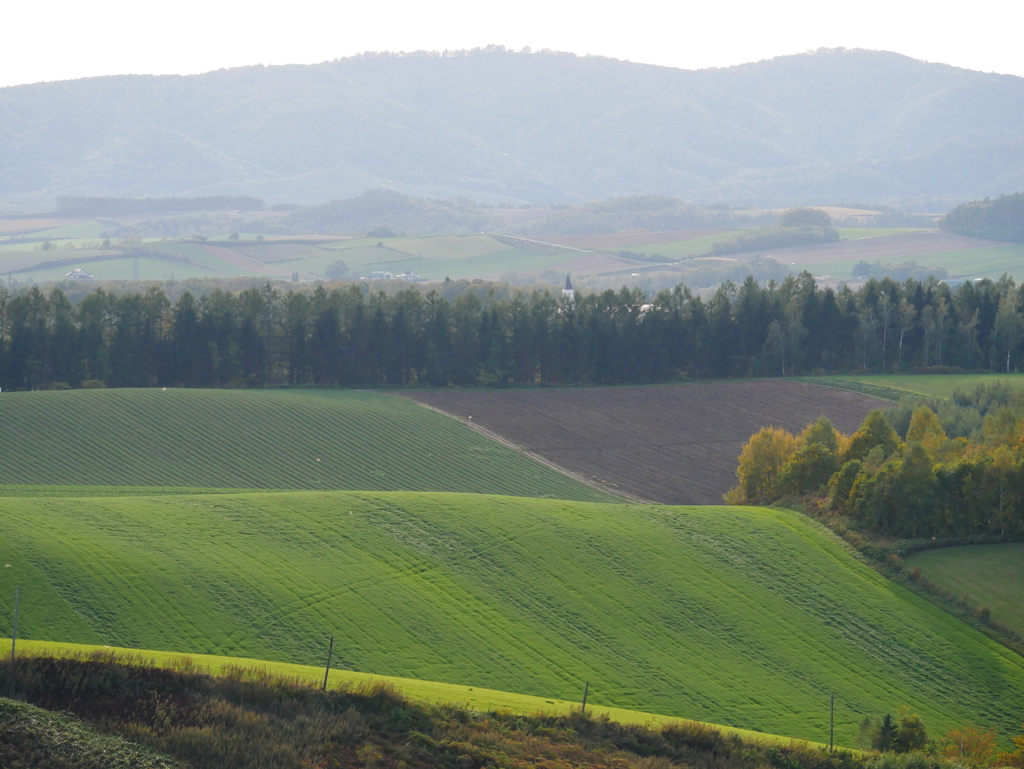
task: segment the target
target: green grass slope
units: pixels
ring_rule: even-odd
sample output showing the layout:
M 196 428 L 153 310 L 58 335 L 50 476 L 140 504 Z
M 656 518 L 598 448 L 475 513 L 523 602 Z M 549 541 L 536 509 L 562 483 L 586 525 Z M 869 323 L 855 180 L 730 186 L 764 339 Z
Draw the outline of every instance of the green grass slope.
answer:
M 816 740 L 827 737 L 829 693 L 836 693 L 838 734 L 849 745 L 860 718 L 909 705 L 935 730 L 968 719 L 1012 732 L 1024 707 L 1024 660 L 942 611 L 874 573 L 804 519 L 788 512 L 745 508 L 673 508 L 466 495 L 407 493 L 286 492 L 270 494 L 4 498 L 0 568 L 0 616 L 10 616 L 14 585 L 23 587 L 21 625 L 25 638 L 240 656 L 321 665 L 328 635 L 335 635 L 335 662 L 341 668 L 575 701 L 588 680 L 593 702 Z
M 243 391 L 239 390 L 123 389 L 9 393 L 0 394 L 0 484 L 212 487 L 460 491 L 604 501 L 610 498 L 467 428 L 459 422 L 398 397 L 374 393 L 332 390 Z
M 821 378 L 826 385 L 829 381 L 858 383 L 944 398 L 951 397 L 956 390 L 971 391 L 979 384 L 991 386 L 997 383 L 1004 384 L 1016 389 L 1024 389 L 1024 374 L 977 373 L 979 374 L 917 374 L 835 375 Z
M 1000 544 L 946 548 L 917 553 L 907 559 L 908 566 L 921 568 L 925 577 L 958 597 L 966 595 L 971 606 L 989 606 L 994 619 L 1024 636 L 1024 543 Z

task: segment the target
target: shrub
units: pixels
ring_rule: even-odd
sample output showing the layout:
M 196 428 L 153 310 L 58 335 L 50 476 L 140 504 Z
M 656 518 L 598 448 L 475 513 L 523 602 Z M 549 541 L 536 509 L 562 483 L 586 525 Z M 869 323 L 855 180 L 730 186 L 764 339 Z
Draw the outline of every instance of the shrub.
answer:
M 346 262 L 342 260 L 338 260 L 327 267 L 325 273 L 328 277 L 337 279 L 344 278 L 348 273 L 348 268 Z
M 798 227 L 806 225 L 820 227 L 832 227 L 832 220 L 828 213 L 820 209 L 810 208 L 792 208 L 781 215 L 779 222 L 782 227 Z
M 797 438 L 790 433 L 780 428 L 766 427 L 751 437 L 741 453 L 736 473 L 739 479 L 739 491 L 744 501 L 751 503 L 762 503 L 774 501 L 780 496 L 779 479 L 783 467 L 796 450 Z

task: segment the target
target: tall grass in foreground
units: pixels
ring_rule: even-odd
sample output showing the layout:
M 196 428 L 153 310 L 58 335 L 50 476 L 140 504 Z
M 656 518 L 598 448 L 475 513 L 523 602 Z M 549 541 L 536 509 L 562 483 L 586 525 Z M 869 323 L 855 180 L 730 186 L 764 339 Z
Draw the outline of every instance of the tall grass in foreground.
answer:
M 863 757 L 844 751 L 832 753 L 800 743 L 768 746 L 725 735 L 705 724 L 679 724 L 660 730 L 572 713 L 566 716 L 533 716 L 472 712 L 453 706 L 409 702 L 389 685 L 379 683 L 323 691 L 307 683 L 272 676 L 257 668 L 237 668 L 218 678 L 191 668 L 186 659 L 174 669 L 152 667 L 143 660 L 103 653 L 86 656 L 26 657 L 0 662 L 0 692 L 49 710 L 63 710 L 95 726 L 101 732 L 111 733 L 196 767 L 282 769 L 349 767 L 368 769 L 482 769 L 520 769 L 525 766 L 666 769 L 677 764 L 700 769 L 853 769 L 865 765 Z M 56 769 L 73 764 L 51 764 Z

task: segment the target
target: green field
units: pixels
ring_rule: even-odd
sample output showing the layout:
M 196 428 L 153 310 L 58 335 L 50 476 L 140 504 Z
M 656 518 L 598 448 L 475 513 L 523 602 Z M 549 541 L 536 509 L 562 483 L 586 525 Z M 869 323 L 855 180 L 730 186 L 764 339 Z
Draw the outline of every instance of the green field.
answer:
M 0 393 L 0 484 L 123 486 L 168 486 L 228 488 L 418 490 L 475 492 L 605 501 L 608 497 L 475 432 L 455 420 L 393 395 L 341 390 L 196 390 L 155 388 Z
M 1006 384 L 1016 389 L 1024 390 L 1024 374 L 1008 374 L 982 373 L 980 374 L 929 374 L 917 375 L 887 374 L 865 375 L 835 375 L 822 378 L 826 380 L 854 382 L 883 387 L 936 397 L 946 398 L 951 397 L 956 390 L 972 392 L 979 383 L 988 386 L 998 383 Z
M 916 255 L 912 257 L 887 260 L 896 263 L 913 260 L 922 267 L 946 267 L 951 279 L 971 280 L 981 278 L 997 279 L 1006 273 L 1019 282 L 1024 280 L 1024 245 L 1010 244 L 1009 245 Z M 816 275 L 823 275 L 852 280 L 854 267 L 861 260 L 846 260 L 815 263 L 802 263 L 789 267 L 793 271 L 809 271 Z
M 840 240 L 855 240 L 874 237 L 883 237 L 895 235 L 907 234 L 925 231 L 927 231 L 921 228 L 845 228 L 839 227 L 837 230 L 840 236 Z
M 384 248 L 361 241 L 347 242 L 329 252 L 323 250 L 300 259 L 274 263 L 275 266 L 286 266 L 290 269 L 323 273 L 328 266 L 339 259 L 345 261 L 350 273 L 358 271 L 365 277 L 372 271 L 383 270 L 394 273 L 410 270 L 428 279 L 435 280 L 498 276 L 506 271 L 527 272 L 549 268 L 570 260 L 574 256 L 563 253 L 548 254 L 512 248 L 491 238 L 477 235 L 464 237 L 450 236 L 383 240 Z
M 991 609 L 993 619 L 1009 627 L 1024 637 L 1024 543 L 1010 543 L 937 549 L 914 554 L 907 559 L 907 565 L 920 567 L 925 577 L 958 597 L 966 596 L 973 607 L 987 606 Z
M 208 252 L 191 240 L 146 241 L 157 242 L 158 248 L 188 258 L 193 264 L 158 258 L 138 259 L 139 278 L 144 280 L 201 278 L 223 276 L 282 277 L 280 270 L 325 275 L 328 267 L 338 260 L 345 261 L 350 274 L 361 273 L 363 277 L 377 270 L 399 273 L 409 270 L 429 279 L 496 277 L 507 271 L 530 272 L 556 266 L 574 257 L 569 253 L 546 254 L 512 248 L 486 235 L 340 240 L 332 243 L 288 241 L 290 253 L 285 257 L 259 258 L 260 251 L 276 245 L 273 240 L 257 245 L 250 239 L 209 241 L 207 245 L 238 250 L 242 258 L 258 257 L 246 267 L 240 267 Z M 15 271 L 14 278 L 21 282 L 60 281 L 75 266 L 103 280 L 130 279 L 133 274 L 132 259 L 110 258 L 111 252 L 81 250 L 83 239 L 98 238 L 101 229 L 109 227 L 95 222 L 86 222 L 33 234 L 33 238 L 53 236 L 55 251 L 32 251 L 33 245 L 20 242 L 0 243 L 0 273 Z M 67 266 L 34 268 L 38 263 L 84 257 L 84 261 Z M 66 244 L 76 246 L 74 250 L 65 249 Z
M 821 741 L 827 734 L 829 693 L 837 694 L 837 735 L 849 745 L 861 717 L 910 706 L 936 731 L 968 719 L 1012 733 L 1024 708 L 1024 660 L 863 565 L 805 519 L 790 512 L 750 508 L 676 508 L 434 493 L 285 492 L 254 494 L 109 497 L 9 497 L 2 499 L 4 535 L 0 547 L 0 616 L 10 616 L 14 585 L 22 587 L 21 626 L 25 638 L 322 664 L 326 636 L 334 634 L 336 664 L 346 669 L 575 701 L 587 680 L 594 704 L 652 712 Z

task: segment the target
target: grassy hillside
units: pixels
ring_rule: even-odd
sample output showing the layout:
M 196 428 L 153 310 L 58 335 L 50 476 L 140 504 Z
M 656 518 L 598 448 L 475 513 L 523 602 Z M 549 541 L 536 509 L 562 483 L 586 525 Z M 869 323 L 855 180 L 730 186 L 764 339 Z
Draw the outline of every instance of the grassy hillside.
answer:
M 917 553 L 907 559 L 907 566 L 921 568 L 925 577 L 957 596 L 967 596 L 971 606 L 988 606 L 992 611 L 993 619 L 1011 628 L 1024 637 L 1024 543 L 1010 543 L 989 545 L 946 548 Z
M 1024 705 L 1024 660 L 870 570 L 804 519 L 787 512 L 745 508 L 671 508 L 444 494 L 315 492 L 270 494 L 5 498 L 0 559 L 0 616 L 9 616 L 14 584 L 22 586 L 21 627 L 26 638 L 240 656 L 321 665 L 327 636 L 335 635 L 335 662 L 341 668 L 575 701 L 588 680 L 593 702 L 820 740 L 827 736 L 829 693 L 836 693 L 838 736 L 848 744 L 860 718 L 909 705 L 935 730 L 966 719 L 1012 731 Z
M 884 374 L 872 375 L 837 375 L 824 378 L 828 380 L 859 383 L 937 397 L 948 398 L 957 390 L 972 391 L 979 384 L 990 386 L 996 383 L 1002 383 L 1018 389 L 1024 389 L 1024 374 L 983 374 L 947 374 L 895 375 Z
M 462 424 L 401 398 L 374 393 L 330 390 L 280 391 L 123 389 L 8 393 L 0 394 L 0 484 L 69 484 L 86 485 L 461 491 L 603 501 L 605 496 L 470 430 Z

